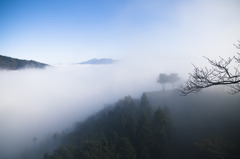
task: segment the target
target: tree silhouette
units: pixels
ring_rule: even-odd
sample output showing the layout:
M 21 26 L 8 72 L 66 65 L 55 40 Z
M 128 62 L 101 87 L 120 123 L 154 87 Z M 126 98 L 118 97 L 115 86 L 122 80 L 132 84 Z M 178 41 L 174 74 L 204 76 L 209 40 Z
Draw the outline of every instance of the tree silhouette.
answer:
M 160 73 L 158 78 L 157 81 L 159 83 L 162 85 L 162 90 L 165 90 L 165 87 L 166 83 L 172 83 L 173 88 L 174 88 L 174 84 L 180 79 L 177 73 L 172 73 L 169 75 L 164 73 Z
M 168 81 L 168 78 L 166 74 L 164 73 L 160 73 L 159 78 L 158 76 L 157 82 L 161 84 L 162 86 L 162 90 L 165 90 L 165 85 Z
M 194 72 L 189 74 L 189 78 L 185 83 L 185 85 L 180 88 L 181 95 L 185 96 L 193 92 L 199 92 L 201 89 L 210 87 L 218 85 L 223 85 L 228 87 L 229 89 L 229 93 L 231 94 L 235 94 L 239 92 L 240 92 L 240 72 L 239 68 L 240 58 L 240 54 L 239 52 L 237 56 L 229 57 L 228 59 L 224 59 L 220 57 L 220 60 L 212 60 L 208 58 L 204 57 L 207 59 L 211 66 L 211 68 L 206 67 L 204 68 L 199 68 L 195 66 L 194 67 Z M 239 42 L 238 40 L 239 44 L 235 45 L 237 49 L 240 49 L 240 40 Z

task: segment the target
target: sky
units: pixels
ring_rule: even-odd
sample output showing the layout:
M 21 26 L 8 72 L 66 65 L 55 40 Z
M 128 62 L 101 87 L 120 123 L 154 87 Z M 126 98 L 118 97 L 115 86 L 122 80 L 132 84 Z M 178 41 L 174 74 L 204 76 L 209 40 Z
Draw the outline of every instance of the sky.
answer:
M 240 38 L 240 1 L 236 0 L 147 0 L 41 0 L 0 0 L 0 54 L 21 59 L 31 59 L 53 65 L 62 63 L 67 64 L 81 62 L 93 58 L 111 58 L 121 60 L 127 60 L 144 61 L 150 64 L 164 63 L 177 63 L 175 67 L 178 65 L 191 66 L 191 63 L 204 61 L 203 56 L 212 58 L 233 56 L 238 51 L 233 46 Z
M 204 56 L 215 59 L 220 56 L 226 58 L 235 55 L 238 50 L 232 45 L 240 40 L 240 0 L 234 0 L 114 0 L 0 0 L 0 55 L 8 56 L 21 59 L 34 60 L 56 66 L 43 70 L 0 71 L 0 77 L 0 127 L 4 130 L 0 132 L 0 139 L 12 146 L 16 145 L 15 141 L 28 139 L 32 142 L 32 137 L 46 133 L 59 131 L 67 127 L 72 123 L 78 120 L 82 120 L 95 111 L 102 109 L 105 104 L 113 103 L 127 95 L 137 98 L 141 96 L 142 92 L 159 91 L 162 87 L 155 81 L 160 73 L 178 73 L 182 83 L 193 68 L 192 64 L 203 67 L 207 62 Z M 119 64 L 100 66 L 68 65 L 88 60 L 94 58 L 111 58 L 119 60 Z M 8 149 L 3 141 L 0 145 Z

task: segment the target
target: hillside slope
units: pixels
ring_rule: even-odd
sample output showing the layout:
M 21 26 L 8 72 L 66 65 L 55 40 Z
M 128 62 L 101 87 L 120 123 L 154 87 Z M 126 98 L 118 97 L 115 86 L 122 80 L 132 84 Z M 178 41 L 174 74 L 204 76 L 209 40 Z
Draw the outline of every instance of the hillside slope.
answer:
M 0 69 L 11 70 L 16 70 L 28 68 L 35 68 L 42 69 L 49 65 L 35 61 L 31 60 L 23 60 L 9 57 L 0 55 Z
M 128 96 L 118 102 L 112 106 L 105 109 L 81 123 L 77 124 L 75 130 L 65 136 L 63 143 L 60 147 L 51 154 L 45 152 L 44 159 L 58 159 L 62 158 L 81 159 L 133 159 L 155 159 L 165 157 L 167 147 L 172 134 L 171 122 L 168 115 L 169 113 L 167 108 L 161 110 L 160 108 L 153 110 L 148 101 L 144 93 L 141 100 L 137 101 Z

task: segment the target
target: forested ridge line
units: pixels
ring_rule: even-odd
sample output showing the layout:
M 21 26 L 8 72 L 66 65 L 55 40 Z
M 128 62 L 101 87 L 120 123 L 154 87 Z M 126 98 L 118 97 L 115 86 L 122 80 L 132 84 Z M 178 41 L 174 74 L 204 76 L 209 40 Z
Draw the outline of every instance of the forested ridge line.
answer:
M 92 116 L 85 121 L 78 124 L 77 125 L 74 130 L 64 137 L 62 145 L 52 153 L 45 152 L 43 159 L 60 159 L 64 158 L 71 159 L 112 159 L 151 159 L 160 158 L 165 156 L 168 148 L 169 141 L 173 134 L 173 129 L 169 111 L 167 107 L 154 109 L 150 104 L 145 94 L 143 94 L 140 101 L 132 99 L 129 95 L 115 104 Z

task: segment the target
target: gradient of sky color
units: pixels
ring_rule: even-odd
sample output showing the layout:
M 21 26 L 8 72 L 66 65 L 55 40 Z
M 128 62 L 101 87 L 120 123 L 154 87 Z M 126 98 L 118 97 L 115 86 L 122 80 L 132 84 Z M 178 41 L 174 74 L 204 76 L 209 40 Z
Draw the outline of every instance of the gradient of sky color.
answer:
M 50 64 L 67 63 L 74 63 L 83 61 L 93 58 L 111 58 L 123 60 L 127 59 L 144 60 L 153 60 L 157 63 L 163 60 L 184 60 L 188 63 L 194 62 L 203 57 L 201 56 L 216 57 L 221 56 L 226 57 L 234 55 L 237 51 L 232 44 L 237 42 L 240 37 L 240 0 L 234 0 L 145 0 L 0 0 L 0 54 L 23 59 L 32 59 Z
M 129 95 L 135 98 L 140 96 L 142 92 L 159 91 L 162 87 L 155 81 L 160 73 L 178 73 L 183 81 L 193 69 L 192 62 L 197 66 L 203 66 L 207 63 L 203 56 L 211 58 L 226 57 L 236 55 L 237 49 L 232 45 L 240 39 L 240 0 L 0 0 L 0 54 L 21 59 L 31 59 L 56 66 L 43 70 L 28 69 L 23 71 L 0 71 L 0 78 L 0 122 L 0 141 L 1 150 L 12 155 L 12 150 L 24 148 L 23 143 L 32 142 L 33 137 L 40 139 L 47 133 L 61 131 L 77 120 L 82 120 L 92 113 L 103 108 L 104 104 L 116 102 L 120 98 Z M 81 62 L 92 58 L 111 58 L 121 60 L 118 64 L 105 66 L 67 65 Z M 172 87 L 168 85 L 167 89 Z

